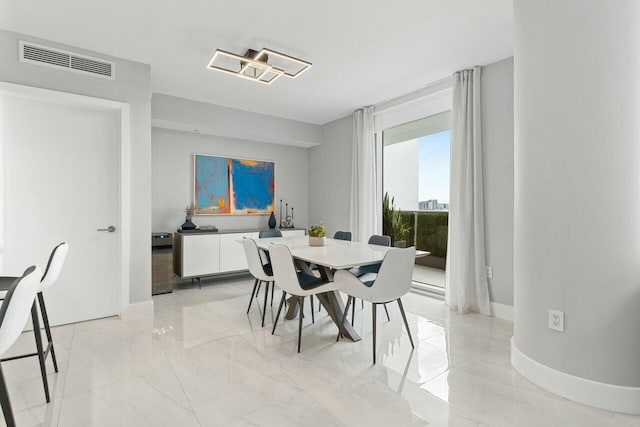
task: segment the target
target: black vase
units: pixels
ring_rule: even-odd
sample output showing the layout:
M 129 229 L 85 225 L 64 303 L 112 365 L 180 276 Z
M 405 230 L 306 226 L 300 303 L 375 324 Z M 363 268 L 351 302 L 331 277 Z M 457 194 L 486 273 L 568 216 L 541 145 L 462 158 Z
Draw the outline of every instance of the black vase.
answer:
M 197 226 L 190 220 L 192 219 L 186 219 L 185 223 L 183 225 L 182 223 L 181 229 L 184 230 L 193 230 L 197 228 Z
M 268 224 L 270 229 L 274 229 L 276 225 L 276 220 L 275 216 L 273 212 L 271 212 L 268 222 Z

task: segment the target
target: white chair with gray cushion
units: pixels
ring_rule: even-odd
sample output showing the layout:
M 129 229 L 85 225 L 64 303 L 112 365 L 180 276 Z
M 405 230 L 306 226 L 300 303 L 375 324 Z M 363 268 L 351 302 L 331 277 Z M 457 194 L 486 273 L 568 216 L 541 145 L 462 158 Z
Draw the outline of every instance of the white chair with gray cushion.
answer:
M 381 263 L 377 263 L 375 264 L 367 265 L 354 268 L 350 270 L 356 277 L 360 277 L 366 274 L 377 274 L 380 268 Z M 391 247 L 391 237 L 387 235 L 371 235 L 368 241 L 368 244 Z M 352 307 L 352 317 L 351 322 L 353 326 L 355 319 L 355 301 Z M 384 306 L 386 316 L 388 321 L 390 321 L 390 317 L 386 305 L 382 305 Z M 363 309 L 364 307 L 364 301 L 361 302 Z
M 3 302 L 0 308 L 0 355 L 3 355 L 16 341 L 21 334 L 31 313 L 33 319 L 33 312 L 37 315 L 35 299 L 42 274 L 41 270 L 34 266 L 27 269 L 21 277 L 16 279 L 8 288 Z M 16 425 L 2 368 L 0 362 L 0 402 L 7 427 L 15 427 Z M 35 329 L 35 327 L 40 325 L 33 324 Z
M 413 349 L 414 344 L 403 307 L 401 297 L 408 293 L 412 282 L 412 274 L 415 257 L 415 247 L 408 248 L 391 248 L 386 254 L 377 275 L 367 274 L 358 278 L 350 272 L 345 270 L 339 270 L 334 275 L 334 283 L 338 289 L 349 296 L 342 318 L 340 326 L 341 332 L 350 306 L 356 297 L 372 303 L 373 337 L 373 363 L 376 364 L 376 317 L 377 305 L 397 301 Z M 340 331 L 336 340 L 340 339 L 341 333 Z
M 32 314 L 32 322 L 34 326 L 34 333 L 36 341 L 37 352 L 2 359 L 2 361 L 7 361 L 30 357 L 38 357 L 40 366 L 43 385 L 47 403 L 51 402 L 45 363 L 49 354 L 51 354 L 52 361 L 56 374 L 58 371 L 57 363 L 48 316 L 45 303 L 43 292 L 53 286 L 57 281 L 61 273 L 69 248 L 69 243 L 62 242 L 53 249 L 50 255 L 44 274 L 41 279 L 37 293 L 37 297 L 47 339 L 47 345 L 44 349 L 41 341 L 38 314 L 37 309 L 34 302 L 34 310 Z M 18 277 L 0 277 L 0 292 L 6 292 L 11 284 Z M 36 324 L 39 326 L 36 330 Z
M 269 250 L 274 276 L 280 288 L 285 292 L 296 298 L 300 310 L 299 314 L 298 337 L 298 353 L 300 352 L 301 346 L 301 339 L 302 325 L 304 313 L 304 298 L 326 292 L 332 291 L 336 289 L 335 285 L 331 282 L 325 282 L 321 279 L 313 275 L 303 272 L 296 271 L 291 253 L 288 247 L 281 245 L 277 245 L 271 244 Z M 285 302 L 285 294 L 283 294 L 272 330 L 273 335 L 283 306 Z M 311 309 L 313 319 L 313 305 Z
M 255 279 L 254 286 L 252 292 L 251 297 L 247 311 L 248 315 L 253 299 L 258 297 L 261 283 L 264 283 L 265 293 L 264 300 L 264 304 L 262 316 L 262 327 L 264 327 L 267 302 L 269 291 L 269 284 L 274 282 L 274 278 L 271 264 L 264 264 L 260 255 L 259 249 L 254 240 L 245 238 L 242 241 L 249 271 Z

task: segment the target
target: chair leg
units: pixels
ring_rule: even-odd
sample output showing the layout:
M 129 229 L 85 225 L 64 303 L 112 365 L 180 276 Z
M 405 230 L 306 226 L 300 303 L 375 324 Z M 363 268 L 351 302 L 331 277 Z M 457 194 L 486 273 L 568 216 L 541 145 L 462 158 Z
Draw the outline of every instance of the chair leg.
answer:
M 310 297 L 310 303 L 312 319 L 312 323 L 315 323 L 315 320 L 314 299 L 312 294 Z
M 275 291 L 275 282 L 272 282 L 272 286 L 271 301 L 270 305 L 273 306 L 274 295 Z
M 409 327 L 405 312 L 400 298 L 399 297 L 397 301 L 406 329 L 408 334 L 412 348 L 415 348 L 411 333 Z
M 285 302 L 285 293 L 283 290 L 282 296 L 277 313 L 273 326 L 272 331 L 272 335 L 274 335 L 277 323 L 278 322 L 281 311 Z
M 372 304 L 372 314 L 373 334 L 373 363 L 375 366 L 376 362 L 376 320 L 377 304 L 373 303 Z
M 48 316 L 42 292 L 38 292 L 38 299 L 41 313 L 48 342 L 47 347 L 51 354 L 55 372 L 57 373 L 58 369 L 52 337 L 49 323 Z
M 43 348 L 42 344 L 40 327 L 39 322 L 37 308 L 34 300 L 31 311 L 33 328 L 36 343 L 37 353 L 39 361 L 42 378 L 46 400 L 47 403 L 50 403 L 50 397 L 45 362 Z
M 343 333 L 344 327 L 344 323 L 348 314 L 349 308 L 351 304 L 354 299 L 353 297 L 349 296 L 347 302 L 344 313 L 343 313 L 340 324 L 339 325 L 339 329 L 336 341 L 337 343 L 340 339 Z
M 389 314 L 386 304 L 387 303 L 383 304 L 384 309 L 386 314 L 387 320 L 390 321 L 390 317 Z
M 298 297 L 298 302 L 300 309 L 299 319 L 298 338 L 298 347 L 297 352 L 300 353 L 301 349 L 301 339 L 302 331 L 303 315 L 304 301 L 304 297 Z
M 262 327 L 264 327 L 266 313 L 268 300 L 269 290 L 269 283 L 267 282 L 265 282 L 265 292 L 263 309 L 262 318 Z
M 351 321 L 352 327 L 355 323 L 355 298 L 352 306 Z
M 1 405 L 7 427 L 15 427 L 16 425 L 8 393 L 8 391 L 2 370 L 2 368 L 0 365 L 0 405 Z
M 254 285 L 251 296 L 247 311 L 247 315 L 249 313 L 251 305 L 255 295 L 256 295 L 256 291 L 258 287 L 258 279 L 256 279 L 254 283 Z

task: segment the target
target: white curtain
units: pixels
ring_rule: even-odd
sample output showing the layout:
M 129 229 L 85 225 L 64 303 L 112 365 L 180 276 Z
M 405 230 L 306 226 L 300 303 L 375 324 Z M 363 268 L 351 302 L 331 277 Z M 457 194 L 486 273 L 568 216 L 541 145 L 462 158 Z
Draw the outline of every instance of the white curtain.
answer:
M 480 66 L 469 70 L 460 71 L 454 74 L 452 107 L 451 163 L 449 230 L 446 277 L 446 298 L 452 310 L 456 310 L 461 313 L 476 312 L 486 315 L 491 315 L 485 259 L 482 152 L 481 127 Z
M 353 132 L 352 163 L 350 220 L 350 228 L 353 234 L 353 241 L 366 242 L 371 235 L 376 233 L 378 228 L 378 213 L 381 209 L 381 198 L 377 187 L 377 172 L 374 118 L 373 113 L 374 107 L 366 107 L 353 113 Z

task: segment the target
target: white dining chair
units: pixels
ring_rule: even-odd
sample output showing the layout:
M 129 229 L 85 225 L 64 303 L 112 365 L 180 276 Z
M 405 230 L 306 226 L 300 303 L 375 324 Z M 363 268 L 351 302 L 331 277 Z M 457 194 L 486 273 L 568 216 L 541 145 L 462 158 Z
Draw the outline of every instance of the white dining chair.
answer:
M 377 274 L 380 268 L 381 263 L 376 263 L 374 264 L 357 267 L 350 269 L 351 273 L 358 277 L 364 276 L 366 274 Z M 391 237 L 387 235 L 374 235 L 376 234 L 370 236 L 367 244 L 374 245 L 390 247 L 391 245 Z M 352 306 L 352 316 L 351 321 L 352 325 L 355 324 L 355 300 Z M 386 304 L 383 305 L 385 312 L 388 321 L 390 321 L 390 316 Z M 361 300 L 362 308 L 364 308 L 364 301 Z
M 303 272 L 296 271 L 292 256 L 289 248 L 283 245 L 270 244 L 269 250 L 275 279 L 282 290 L 297 299 L 299 309 L 298 342 L 298 353 L 300 353 L 301 347 L 301 340 L 302 326 L 304 311 L 304 297 L 336 290 L 336 286 L 331 282 L 326 282 L 316 276 Z M 285 301 L 285 294 L 283 293 L 278 309 L 271 334 L 274 334 L 281 311 Z M 313 304 L 311 307 L 312 318 L 313 320 Z
M 242 240 L 243 246 L 248 265 L 249 271 L 255 280 L 247 312 L 248 315 L 254 298 L 257 299 L 261 283 L 264 283 L 265 292 L 264 301 L 264 306 L 262 316 L 262 327 L 264 327 L 266 310 L 269 291 L 269 284 L 272 283 L 272 296 L 274 291 L 274 277 L 271 264 L 263 264 L 258 247 L 254 240 L 246 238 Z
M 26 324 L 30 313 L 33 314 L 36 309 L 35 303 L 35 299 L 42 274 L 39 268 L 33 266 L 28 268 L 20 278 L 16 279 L 12 285 L 8 288 L 4 300 L 0 309 L 0 355 L 2 355 L 12 346 L 21 334 Z M 6 383 L 2 369 L 2 363 L 0 363 L 0 402 L 7 427 L 15 427 L 16 425 L 13 413 Z
M 31 353 L 15 356 L 0 360 L 7 361 L 38 356 L 45 397 L 48 404 L 50 401 L 50 394 L 45 362 L 50 353 L 55 372 L 58 372 L 57 360 L 55 354 L 51 330 L 45 303 L 43 292 L 51 287 L 57 282 L 62 270 L 69 248 L 69 243 L 62 242 L 53 249 L 48 260 L 45 272 L 40 281 L 37 293 L 37 298 L 42 318 L 47 339 L 47 345 L 45 349 L 42 345 L 39 323 L 38 313 L 34 302 L 34 310 L 32 314 L 32 320 L 37 349 L 36 353 Z M 0 280 L 0 292 L 5 292 L 12 279 L 18 278 L 1 277 Z
M 412 348 L 415 348 L 401 299 L 409 291 L 412 281 L 412 272 L 415 259 L 415 247 L 409 248 L 391 248 L 386 254 L 377 274 L 367 274 L 359 278 L 347 270 L 339 270 L 334 275 L 334 283 L 337 288 L 348 295 L 347 303 L 341 320 L 339 333 L 336 342 L 340 339 L 349 307 L 356 297 L 372 303 L 373 339 L 373 363 L 376 364 L 376 319 L 377 305 L 397 301 L 409 338 Z

